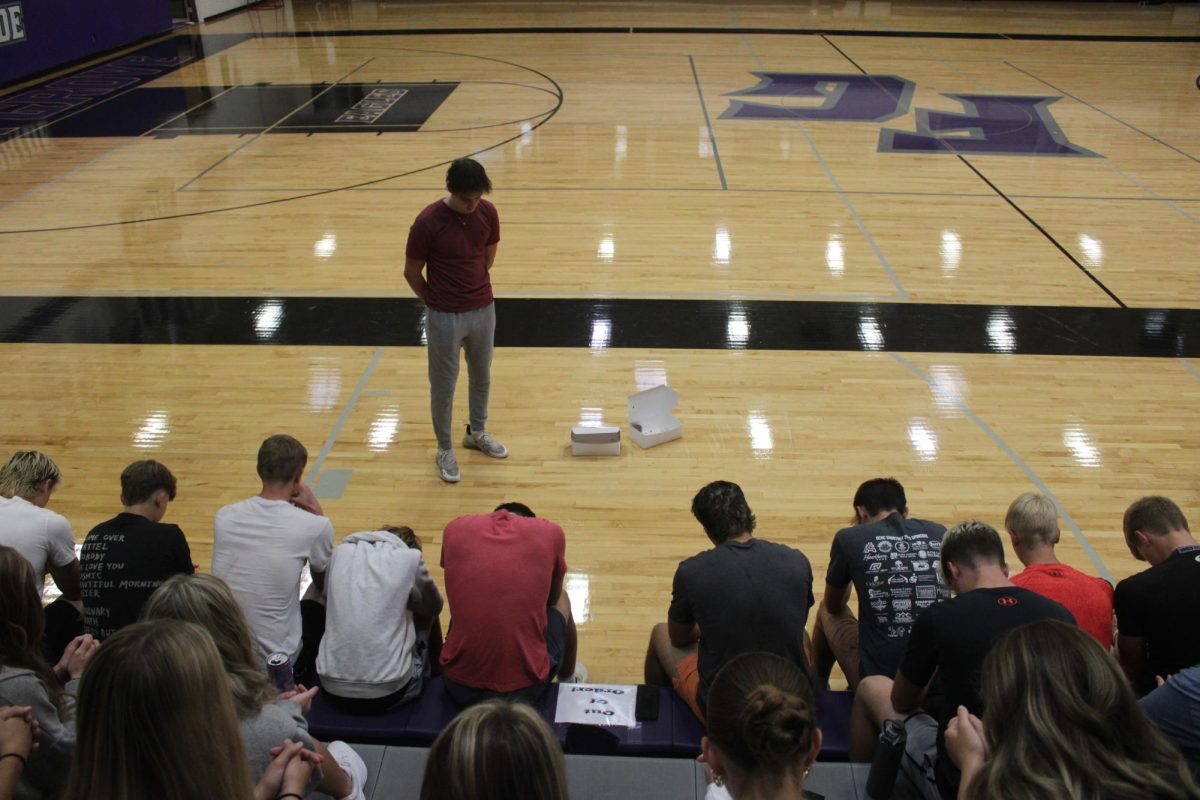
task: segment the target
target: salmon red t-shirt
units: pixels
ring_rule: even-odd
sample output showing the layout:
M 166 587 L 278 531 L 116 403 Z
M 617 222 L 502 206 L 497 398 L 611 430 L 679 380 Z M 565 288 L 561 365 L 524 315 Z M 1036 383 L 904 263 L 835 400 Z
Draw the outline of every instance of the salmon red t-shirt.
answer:
M 503 510 L 486 515 L 462 516 L 450 522 L 444 530 L 441 555 L 445 590 L 452 621 L 439 658 L 444 674 L 451 680 L 464 686 L 506 693 L 547 681 L 550 667 L 545 643 L 548 598 L 553 577 L 566 574 L 565 537 L 562 528 L 549 520 L 522 517 Z
M 1069 610 L 1075 618 L 1078 626 L 1094 637 L 1107 650 L 1111 648 L 1113 640 L 1113 586 L 1103 579 L 1087 575 L 1065 564 L 1036 564 L 1026 567 L 1021 573 L 1011 576 L 1012 582 L 1016 585 L 1058 602 Z
M 450 209 L 444 200 L 438 200 L 421 211 L 410 228 L 406 249 L 407 258 L 425 262 L 428 287 L 425 300 L 428 307 L 438 311 L 460 313 L 487 307 L 494 300 L 486 263 L 486 249 L 500 241 L 500 226 L 498 214 L 493 204 L 481 199 L 475 210 L 466 216 Z

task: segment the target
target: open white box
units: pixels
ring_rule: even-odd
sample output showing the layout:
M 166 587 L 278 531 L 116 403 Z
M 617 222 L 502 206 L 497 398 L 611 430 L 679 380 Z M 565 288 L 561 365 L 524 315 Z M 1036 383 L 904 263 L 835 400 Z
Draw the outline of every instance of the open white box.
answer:
M 639 447 L 650 448 L 680 438 L 682 434 L 682 423 L 669 412 L 678 406 L 678 393 L 665 384 L 628 396 L 630 431 L 630 437 Z
M 571 451 L 574 456 L 594 455 L 599 456 L 615 456 L 620 454 L 620 427 L 611 426 L 582 425 L 573 427 L 571 431 Z

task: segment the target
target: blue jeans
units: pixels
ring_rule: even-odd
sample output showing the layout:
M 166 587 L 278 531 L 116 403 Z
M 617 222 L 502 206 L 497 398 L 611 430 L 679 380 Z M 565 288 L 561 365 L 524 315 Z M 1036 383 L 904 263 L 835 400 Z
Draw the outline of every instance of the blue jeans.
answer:
M 1146 714 L 1165 736 L 1179 747 L 1188 763 L 1194 776 L 1200 779 L 1200 664 L 1174 674 L 1162 685 L 1142 698 L 1139 702 Z

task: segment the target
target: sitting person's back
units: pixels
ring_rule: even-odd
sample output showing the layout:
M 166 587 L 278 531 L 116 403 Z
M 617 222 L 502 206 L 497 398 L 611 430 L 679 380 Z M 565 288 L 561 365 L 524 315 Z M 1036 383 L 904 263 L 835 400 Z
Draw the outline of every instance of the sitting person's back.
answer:
M 506 502 L 490 514 L 458 517 L 447 525 L 443 534 L 441 562 L 452 621 L 439 659 L 447 690 L 457 704 L 464 706 L 499 696 L 535 701 L 554 677 L 566 678 L 574 674 L 577 636 L 568 596 L 562 587 L 566 571 L 564 531 L 550 520 L 536 518 L 526 505 Z
M 386 526 L 379 530 L 352 534 L 334 549 L 326 579 L 326 629 L 316 661 L 323 691 L 346 705 L 379 710 L 416 698 L 422 688 L 424 678 L 429 674 L 430 632 L 444 603 L 417 547 L 410 547 L 404 540 L 420 545 L 410 529 Z
M 714 547 L 681 562 L 676 570 L 667 623 L 654 626 L 645 664 L 646 683 L 672 685 L 697 716 L 703 721 L 708 687 L 724 663 L 744 652 L 772 652 L 807 670 L 809 666 L 804 649 L 806 615 L 813 604 L 811 567 L 806 556 L 796 549 L 753 537 L 756 521 L 740 487 L 722 480 L 703 487 L 693 500 L 692 511 Z
M 152 460 L 131 463 L 121 474 L 121 499 L 125 510 L 112 519 L 97 525 L 86 537 L 81 552 L 81 592 L 84 604 L 84 631 L 102 640 L 137 620 L 142 605 L 162 581 L 174 574 L 192 574 L 195 570 L 187 542 L 180 527 L 161 521 L 176 493 L 176 479 L 165 466 Z
M 1013 584 L 1058 602 L 1071 612 L 1079 626 L 1092 636 L 1106 649 L 1111 649 L 1113 641 L 1113 586 L 1105 580 L 1087 575 L 1059 561 L 1054 550 L 1060 538 L 1056 507 L 1046 496 L 1030 492 L 1018 497 L 1009 507 L 1005 521 L 1014 551 L 1026 569 L 1011 576 Z
M 303 641 L 302 615 L 311 607 L 300 604 L 300 574 L 306 562 L 310 568 L 315 594 L 323 590 L 324 573 L 333 547 L 333 528 L 310 489 L 301 482 L 308 453 L 296 439 L 277 434 L 265 440 L 259 450 L 257 470 L 263 486 L 259 495 L 219 509 L 214 522 L 212 574 L 222 579 L 235 594 L 264 658 L 275 653 L 286 653 L 300 673 L 310 672 L 320 641 Z

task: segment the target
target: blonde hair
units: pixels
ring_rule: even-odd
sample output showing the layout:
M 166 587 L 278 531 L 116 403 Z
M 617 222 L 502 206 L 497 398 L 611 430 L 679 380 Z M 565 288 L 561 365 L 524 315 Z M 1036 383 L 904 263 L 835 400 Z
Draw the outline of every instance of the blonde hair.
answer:
M 126 626 L 104 642 L 92 658 L 81 680 L 77 712 L 77 736 L 72 765 L 63 800 L 184 800 L 251 800 L 251 777 L 228 687 L 228 681 L 213 641 L 201 627 L 180 621 L 159 620 Z
M 220 579 L 208 574 L 197 573 L 193 575 L 176 574 L 161 584 L 145 603 L 141 615 L 142 620 L 171 619 L 193 623 L 205 629 L 214 641 L 229 678 L 230 687 L 240 716 L 249 717 L 276 700 L 278 693 L 268 679 L 265 664 L 260 657 L 244 615 L 229 587 Z
M 59 467 L 48 456 L 36 451 L 18 451 L 12 455 L 0 470 L 0 495 L 7 498 L 20 497 L 29 501 L 36 494 L 38 484 L 47 480 L 51 481 L 51 487 L 57 486 L 62 477 Z
M 799 786 L 810 761 L 817 734 L 814 696 L 810 681 L 801 669 L 786 659 L 774 654 L 757 652 L 741 654 L 732 659 L 718 672 L 709 691 L 707 705 L 708 737 L 730 761 L 746 774 L 746 780 L 752 784 L 777 790 L 787 785 Z
M 545 721 L 529 706 L 494 700 L 471 707 L 459 714 L 437 738 L 430 749 L 420 793 L 420 800 L 479 800 L 483 798 L 519 798 L 523 800 L 568 800 L 565 764 L 560 744 Z
M 1053 502 L 1043 495 L 1033 492 L 1026 492 L 1017 497 L 1008 508 L 1005 520 L 1005 527 L 1011 533 L 1024 545 L 1035 544 L 1053 545 L 1059 542 L 1060 532 L 1057 520 L 1057 510 Z
M 968 787 L 968 797 L 992 800 L 1041 800 L 1052 797 L 1067 800 L 1106 800 L 1155 797 L 1164 800 L 1184 800 L 1200 793 L 1179 751 L 1156 730 L 1144 714 L 1116 661 L 1089 635 L 1074 626 L 1050 619 L 1018 627 L 999 639 L 984 661 L 981 681 L 989 755 L 985 765 Z

